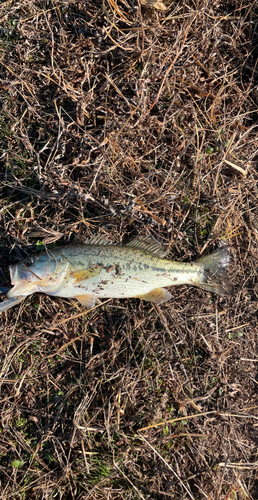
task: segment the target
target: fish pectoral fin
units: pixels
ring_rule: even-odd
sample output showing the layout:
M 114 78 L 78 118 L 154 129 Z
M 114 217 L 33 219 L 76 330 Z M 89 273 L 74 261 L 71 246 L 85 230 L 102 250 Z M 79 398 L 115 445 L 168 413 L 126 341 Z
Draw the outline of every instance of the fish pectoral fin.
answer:
M 172 296 L 171 295 L 166 289 L 162 288 L 157 288 L 146 294 L 137 297 L 143 300 L 152 302 L 157 304 L 161 304 L 166 302 L 170 300 Z
M 95 294 L 85 294 L 83 295 L 79 295 L 75 297 L 82 305 L 88 308 L 93 308 L 97 302 L 98 305 L 99 301 L 96 297 Z
M 72 271 L 70 274 L 71 277 L 75 279 L 76 282 L 85 281 L 83 280 L 89 279 L 95 277 L 99 274 L 100 274 L 103 268 L 103 266 L 101 265 L 98 265 L 90 267 L 89 268 L 76 271 Z

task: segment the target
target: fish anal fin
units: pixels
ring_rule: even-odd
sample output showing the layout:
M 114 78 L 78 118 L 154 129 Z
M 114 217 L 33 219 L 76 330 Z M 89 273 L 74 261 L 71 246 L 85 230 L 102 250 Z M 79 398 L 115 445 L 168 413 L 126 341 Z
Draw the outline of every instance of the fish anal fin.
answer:
M 93 308 L 95 305 L 98 299 L 96 300 L 95 294 L 85 294 L 81 295 L 77 295 L 75 298 L 84 306 L 88 308 Z
M 162 258 L 166 255 L 167 251 L 162 247 L 162 245 L 158 243 L 155 239 L 150 236 L 140 236 L 135 239 L 125 245 L 125 246 L 138 249 L 156 256 Z
M 143 300 L 152 302 L 157 304 L 161 304 L 166 302 L 170 300 L 172 297 L 171 295 L 166 289 L 162 288 L 157 288 L 153 290 L 152 291 L 137 297 Z
M 71 277 L 75 279 L 76 282 L 84 281 L 85 280 L 98 276 L 101 272 L 103 268 L 103 266 L 101 265 L 95 265 L 97 266 L 93 266 L 86 269 L 82 269 L 77 271 L 72 271 L 70 274 Z

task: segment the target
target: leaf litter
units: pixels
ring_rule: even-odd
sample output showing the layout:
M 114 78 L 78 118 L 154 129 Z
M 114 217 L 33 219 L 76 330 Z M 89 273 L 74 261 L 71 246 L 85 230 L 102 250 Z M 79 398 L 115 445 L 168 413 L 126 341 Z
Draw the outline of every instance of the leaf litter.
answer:
M 89 312 L 74 302 L 36 295 L 0 317 L 1 417 L 0 479 L 3 498 L 117 499 L 210 498 L 218 499 L 257 499 L 257 262 L 258 258 L 257 189 L 257 3 L 244 1 L 161 2 L 167 10 L 146 7 L 137 0 L 100 0 L 81 2 L 27 0 L 22 2 L 3 2 L 0 7 L 1 74 L 0 175 L 1 287 L 10 287 L 8 265 L 35 253 L 41 248 L 81 242 L 97 233 L 121 244 L 140 236 L 152 236 L 170 249 L 170 258 L 189 262 L 224 243 L 230 246 L 233 293 L 229 300 L 183 286 L 172 288 L 172 302 L 159 306 L 135 300 L 111 300 Z

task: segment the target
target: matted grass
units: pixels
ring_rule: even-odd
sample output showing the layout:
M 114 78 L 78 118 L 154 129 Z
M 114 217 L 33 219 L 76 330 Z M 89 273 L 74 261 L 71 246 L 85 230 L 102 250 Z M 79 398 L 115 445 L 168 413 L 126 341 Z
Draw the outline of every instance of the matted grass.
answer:
M 115 500 L 119 499 L 234 500 L 257 499 L 258 387 L 257 321 L 258 201 L 257 136 L 258 118 L 258 12 L 257 3 L 244 0 L 157 2 L 151 8 L 137 0 L 70 1 L 62 0 L 11 0 L 0 3 L 0 36 L 1 148 L 0 171 L 1 193 L 0 222 L 1 286 L 10 286 L 8 265 L 47 246 L 75 243 L 97 233 L 107 235 L 115 242 L 125 243 L 138 235 L 151 235 L 170 248 L 170 259 L 190 261 L 224 243 L 230 247 L 233 294 L 228 300 L 187 286 L 171 287 L 172 300 L 161 307 L 135 300 L 110 300 L 88 312 L 75 301 L 35 294 L 0 317 L 1 394 L 0 411 L 0 487 L 2 499 Z

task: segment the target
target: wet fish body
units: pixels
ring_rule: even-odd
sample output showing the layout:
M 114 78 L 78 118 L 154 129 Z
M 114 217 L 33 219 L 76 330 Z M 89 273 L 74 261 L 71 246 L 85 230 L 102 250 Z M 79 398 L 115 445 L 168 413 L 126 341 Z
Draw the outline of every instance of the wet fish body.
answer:
M 39 254 L 10 267 L 11 280 L 13 287 L 7 294 L 8 300 L 27 296 L 36 292 L 40 292 L 54 296 L 70 298 L 77 298 L 84 306 L 93 307 L 100 298 L 129 298 L 136 297 L 160 304 L 170 299 L 171 295 L 164 287 L 174 285 L 187 284 L 197 286 L 216 293 L 224 294 L 228 292 L 228 288 L 225 277 L 229 261 L 228 250 L 224 247 L 205 257 L 193 263 L 175 262 L 164 258 L 164 250 L 158 243 L 148 238 L 143 238 L 135 240 L 126 245 L 113 245 L 103 239 L 96 237 L 81 245 L 73 245 L 59 248 Z M 0 312 L 7 309 L 7 302 L 0 303 Z

